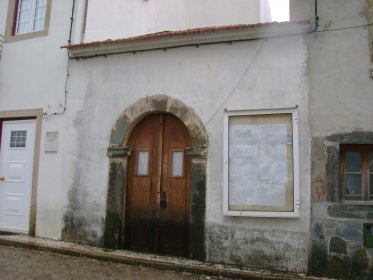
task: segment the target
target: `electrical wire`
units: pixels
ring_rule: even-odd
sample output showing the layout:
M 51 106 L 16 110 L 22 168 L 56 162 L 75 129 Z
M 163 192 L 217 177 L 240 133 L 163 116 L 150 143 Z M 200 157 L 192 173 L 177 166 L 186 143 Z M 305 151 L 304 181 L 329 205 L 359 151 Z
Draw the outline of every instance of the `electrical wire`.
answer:
M 52 116 L 64 114 L 67 109 L 66 104 L 67 106 L 67 96 L 68 92 L 67 88 L 68 84 L 68 80 L 70 76 L 69 73 L 70 59 L 68 56 L 67 65 L 66 76 L 64 90 L 64 104 L 63 108 L 61 112 L 55 112 L 50 114 L 44 113 L 43 114 L 43 119 L 48 119 Z
M 69 72 L 70 68 L 70 60 L 75 57 L 70 57 L 69 51 L 67 55 L 68 56 L 67 65 L 65 84 L 64 91 L 64 104 L 63 108 L 61 112 L 56 112 L 49 114 L 43 112 L 43 118 L 48 119 L 52 116 L 57 115 L 64 114 L 67 109 L 67 105 L 68 89 L 67 90 L 68 84 L 68 80 L 70 76 Z M 233 94 L 239 85 L 241 81 L 248 72 L 259 53 L 262 49 L 264 45 L 264 42 L 261 47 L 260 47 L 252 60 L 234 87 L 229 94 L 225 98 L 222 103 L 206 122 L 206 124 L 210 122 L 213 117 L 215 116 L 225 103 L 229 97 Z M 317 0 L 315 0 L 315 28 L 308 33 L 322 32 L 326 32 L 344 30 L 371 26 L 373 23 L 366 24 L 340 28 L 320 30 L 317 30 L 319 26 L 318 5 Z M 72 32 L 73 24 L 73 19 L 75 7 L 75 0 L 73 0 L 73 4 L 72 11 L 69 34 L 68 45 L 71 45 Z M 197 131 L 194 135 L 195 136 L 201 131 Z
M 317 30 L 313 32 L 327 32 L 334 31 L 345 30 L 358 28 L 372 26 L 373 24 L 373 23 L 369 23 L 367 24 L 359 25 L 346 27 L 331 29 Z
M 48 119 L 52 116 L 60 115 L 64 114 L 67 109 L 68 86 L 68 80 L 70 76 L 70 62 L 71 58 L 69 53 L 67 53 L 67 60 L 66 75 L 64 89 L 64 103 L 62 111 L 58 112 L 54 112 L 49 114 L 47 113 L 43 113 L 43 119 Z M 73 0 L 71 17 L 70 18 L 70 28 L 69 32 L 68 45 L 71 45 L 72 33 L 73 24 L 74 18 L 75 4 L 75 0 Z
M 260 45 L 255 54 L 236 83 L 234 87 L 232 89 L 223 100 L 219 106 L 216 109 L 213 114 L 209 117 L 205 123 L 204 127 L 210 122 L 223 107 L 228 99 L 229 99 L 236 90 L 245 76 L 246 76 L 249 71 L 254 63 L 261 52 L 264 46 L 267 41 L 268 40 L 264 39 L 262 44 Z M 201 128 L 193 134 L 192 137 L 193 138 L 199 133 L 201 132 L 202 128 Z
M 264 42 L 260 47 L 251 61 L 245 70 L 236 84 L 230 92 L 225 98 L 221 104 L 205 123 L 206 126 L 213 118 L 224 105 L 225 103 L 228 99 L 235 91 L 238 87 L 242 80 L 246 75 L 250 69 L 252 65 L 261 51 L 266 41 L 264 41 Z M 370 26 L 373 25 L 373 23 L 348 27 L 331 29 L 323 30 L 317 30 L 319 26 L 318 4 L 316 0 L 315 1 L 315 28 L 309 33 L 320 32 L 335 31 L 342 30 L 351 29 Z M 201 129 L 194 133 L 193 137 L 200 133 Z
M 368 27 L 373 25 L 373 23 L 369 23 L 360 25 L 345 27 L 331 29 L 317 30 L 319 26 L 319 21 L 318 8 L 318 4 L 317 0 L 315 0 L 315 28 L 311 31 L 308 33 L 313 33 L 317 32 L 318 33 L 323 32 L 327 32 L 344 30 L 355 29 L 355 28 Z

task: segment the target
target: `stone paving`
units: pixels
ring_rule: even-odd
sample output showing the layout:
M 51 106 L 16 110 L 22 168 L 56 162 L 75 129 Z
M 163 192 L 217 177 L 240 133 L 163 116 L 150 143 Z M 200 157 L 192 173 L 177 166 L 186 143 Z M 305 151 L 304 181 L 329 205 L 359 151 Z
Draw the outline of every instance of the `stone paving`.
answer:
M 160 270 L 139 265 L 129 265 L 107 261 L 103 261 L 85 257 L 78 257 L 31 249 L 0 245 L 0 280 L 10 280 L 15 279 L 19 280 L 28 279 L 51 279 L 55 280 L 60 279 L 133 279 L 160 279 L 164 280 L 181 279 L 229 279 L 226 278 L 203 275 L 199 275 L 181 271 Z
M 327 278 L 318 278 L 299 273 L 290 273 L 267 271 L 245 267 L 236 267 L 228 265 L 215 264 L 188 259 L 154 254 L 134 252 L 126 250 L 111 250 L 57 240 L 52 240 L 22 235 L 11 235 L 0 232 L 0 280 L 6 279 L 166 279 L 239 279 L 262 280 L 321 280 Z

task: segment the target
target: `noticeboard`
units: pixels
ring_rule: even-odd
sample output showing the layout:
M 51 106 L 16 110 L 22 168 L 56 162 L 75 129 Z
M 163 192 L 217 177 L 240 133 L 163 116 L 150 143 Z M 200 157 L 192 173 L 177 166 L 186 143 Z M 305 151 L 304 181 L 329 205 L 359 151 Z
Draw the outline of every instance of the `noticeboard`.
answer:
M 299 217 L 299 159 L 298 136 L 298 115 L 296 107 L 291 109 L 266 110 L 250 111 L 226 111 L 224 125 L 224 215 L 233 216 L 285 217 Z

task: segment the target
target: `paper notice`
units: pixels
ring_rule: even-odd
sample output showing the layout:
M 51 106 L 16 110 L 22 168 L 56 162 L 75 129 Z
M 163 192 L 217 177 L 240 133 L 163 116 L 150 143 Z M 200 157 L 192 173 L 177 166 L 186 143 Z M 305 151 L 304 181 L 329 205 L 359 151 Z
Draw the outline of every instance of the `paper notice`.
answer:
M 264 206 L 270 206 L 281 207 L 285 206 L 285 185 L 263 184 L 259 184 L 257 190 L 257 205 Z
M 261 140 L 261 144 L 287 144 L 287 125 L 285 124 L 279 124 L 275 125 L 264 125 L 260 126 Z
M 231 125 L 229 128 L 229 144 L 233 144 L 254 145 L 259 144 L 260 138 L 260 131 L 258 126 L 252 125 Z
M 232 125 L 229 129 L 229 204 L 242 206 L 247 205 L 270 206 L 281 207 L 285 205 L 286 187 L 288 180 L 288 164 L 287 160 L 288 150 L 287 124 L 278 124 L 276 125 Z
M 229 157 L 233 159 L 237 158 L 250 159 L 254 160 L 255 162 L 258 158 L 258 146 L 256 145 L 236 145 L 232 144 L 229 149 Z
M 232 184 L 232 188 L 229 189 L 229 204 L 232 205 L 246 206 L 247 205 L 256 205 L 257 203 L 257 193 L 256 195 L 257 190 L 257 186 L 251 186 L 236 184 Z

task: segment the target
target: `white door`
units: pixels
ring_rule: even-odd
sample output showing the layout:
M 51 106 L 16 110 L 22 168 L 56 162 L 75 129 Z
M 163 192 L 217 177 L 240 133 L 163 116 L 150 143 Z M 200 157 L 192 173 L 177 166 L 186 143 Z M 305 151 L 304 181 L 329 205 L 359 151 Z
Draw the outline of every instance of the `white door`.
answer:
M 4 121 L 3 123 L 0 147 L 0 229 L 4 230 L 29 232 L 29 221 L 31 201 L 32 180 L 36 122 L 33 120 L 20 120 L 18 121 Z

